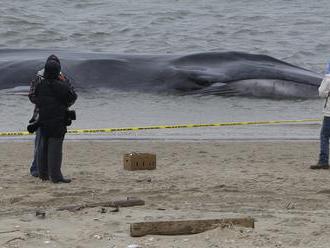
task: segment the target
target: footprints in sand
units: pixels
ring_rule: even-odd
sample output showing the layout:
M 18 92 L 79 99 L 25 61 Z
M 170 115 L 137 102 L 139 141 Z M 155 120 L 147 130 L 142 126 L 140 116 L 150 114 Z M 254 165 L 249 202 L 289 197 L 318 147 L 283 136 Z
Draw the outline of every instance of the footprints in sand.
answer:
M 17 203 L 23 200 L 25 196 L 16 196 L 14 197 L 10 197 L 1 199 L 0 203 L 2 204 L 0 205 L 13 204 Z
M 96 193 L 92 190 L 80 191 L 74 191 L 68 192 L 66 188 L 65 190 L 61 191 L 56 191 L 52 192 L 52 196 L 57 197 L 72 197 L 85 196 L 90 195 Z
M 216 192 L 229 192 L 233 193 L 237 192 L 241 192 L 242 191 L 238 188 L 240 187 L 228 185 L 222 184 L 218 184 L 220 185 L 216 185 L 212 187 L 210 187 L 210 190 Z

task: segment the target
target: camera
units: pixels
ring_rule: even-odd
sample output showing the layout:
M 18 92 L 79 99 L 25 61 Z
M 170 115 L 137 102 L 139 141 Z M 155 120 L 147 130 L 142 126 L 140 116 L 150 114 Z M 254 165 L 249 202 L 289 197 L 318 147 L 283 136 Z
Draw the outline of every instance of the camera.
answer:
M 67 110 L 66 113 L 67 118 L 72 120 L 76 120 L 76 114 L 75 110 Z
M 66 115 L 65 122 L 66 120 L 66 125 L 69 126 L 72 124 L 72 120 L 76 120 L 76 114 L 75 110 L 68 110 L 66 111 Z
M 27 127 L 28 132 L 30 133 L 34 133 L 40 126 L 40 124 L 38 120 L 34 120 L 36 121 L 31 122 Z

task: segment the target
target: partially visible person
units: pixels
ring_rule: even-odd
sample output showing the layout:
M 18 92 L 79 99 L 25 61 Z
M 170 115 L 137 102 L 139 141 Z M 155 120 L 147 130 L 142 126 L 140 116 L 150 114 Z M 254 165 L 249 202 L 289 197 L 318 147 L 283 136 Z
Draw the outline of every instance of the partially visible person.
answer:
M 320 135 L 320 150 L 318 163 L 315 165 L 310 166 L 310 169 L 329 169 L 329 149 L 330 127 L 330 104 L 328 98 L 329 100 L 330 86 L 330 62 L 329 62 L 326 69 L 326 73 L 320 86 L 318 90 L 319 90 L 319 96 L 326 99 L 325 100 L 323 111 L 323 120 Z
M 31 164 L 30 171 L 31 176 L 36 177 L 40 176 L 39 175 L 37 163 L 37 155 L 39 150 L 40 144 L 40 130 L 41 129 L 37 128 L 36 133 L 34 144 L 34 153 L 33 160 Z M 33 103 L 33 100 L 35 96 L 35 90 L 37 86 L 38 83 L 43 79 L 44 75 L 44 69 L 43 69 L 39 71 L 38 72 L 36 76 L 33 80 L 32 80 L 29 94 L 29 98 Z M 39 112 L 38 108 L 35 106 L 32 117 L 29 121 L 30 124 L 37 122 L 38 118 Z M 60 64 L 58 57 L 54 55 L 50 55 L 47 59 L 47 61 L 53 60 L 59 63 Z M 64 76 L 61 71 L 59 78 L 61 80 L 66 80 L 65 76 Z M 31 130 L 32 134 L 35 131 Z
M 38 175 L 41 180 L 50 180 L 54 183 L 70 183 L 71 179 L 64 178 L 61 171 L 62 157 L 62 150 L 64 137 L 67 130 L 66 126 L 69 124 L 70 120 L 68 116 L 68 107 L 74 104 L 77 98 L 77 94 L 75 92 L 68 79 L 60 76 L 61 66 L 59 61 L 51 60 L 47 60 L 45 66 L 43 76 L 36 85 L 35 89 L 31 88 L 31 95 L 30 100 L 35 104 L 39 111 L 39 114 L 37 123 L 40 130 L 40 142 L 37 157 Z
M 40 176 L 39 175 L 37 163 L 37 155 L 39 150 L 40 144 L 40 130 L 39 127 L 36 131 L 36 134 L 34 144 L 34 151 L 33 160 L 31 164 L 30 171 L 31 176 L 36 177 Z

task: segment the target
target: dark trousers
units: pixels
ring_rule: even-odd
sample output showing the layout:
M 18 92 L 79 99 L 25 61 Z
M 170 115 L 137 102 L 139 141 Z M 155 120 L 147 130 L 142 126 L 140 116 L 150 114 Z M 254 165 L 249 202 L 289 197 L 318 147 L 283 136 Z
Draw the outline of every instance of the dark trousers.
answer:
M 48 178 L 55 181 L 63 178 L 61 171 L 62 157 L 62 153 L 63 143 L 64 137 L 58 138 L 49 137 L 41 135 L 38 156 L 38 161 L 39 177 L 43 179 Z
M 33 176 L 38 177 L 38 168 L 37 163 L 38 157 L 38 153 L 40 149 L 40 142 L 41 132 L 39 127 L 36 132 L 35 140 L 34 143 L 35 147 L 34 148 L 34 154 L 32 163 L 30 169 L 30 174 Z
M 320 136 L 320 147 L 319 164 L 322 165 L 328 165 L 329 159 L 329 147 L 330 129 L 330 117 L 326 116 L 325 116 L 323 120 Z

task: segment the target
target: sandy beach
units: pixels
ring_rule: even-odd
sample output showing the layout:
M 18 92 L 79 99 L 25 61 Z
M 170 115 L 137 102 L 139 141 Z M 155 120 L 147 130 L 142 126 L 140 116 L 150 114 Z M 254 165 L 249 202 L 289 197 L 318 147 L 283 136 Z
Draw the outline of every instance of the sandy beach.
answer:
M 64 151 L 63 174 L 73 179 L 72 184 L 54 184 L 31 177 L 27 171 L 32 157 L 33 142 L 0 142 L 0 204 L 0 247 L 126 247 L 131 244 L 137 244 L 143 247 L 300 247 L 328 247 L 330 240 L 329 234 L 330 228 L 330 196 L 329 171 L 312 171 L 308 167 L 316 162 L 318 153 L 318 141 L 122 141 L 65 141 Z M 129 223 L 144 221 L 187 219 L 220 218 L 228 215 L 254 217 L 256 222 L 254 229 L 235 226 L 227 228 L 220 228 L 194 235 L 170 236 L 152 235 L 136 238 L 130 236 Z M 126 198 L 137 197 L 145 201 L 145 205 L 123 208 L 119 208 L 119 212 L 113 212 L 113 208 L 87 208 L 73 212 L 56 210 L 56 208 L 68 205 L 100 202 Z M 157 154 L 157 169 L 149 171 L 127 171 L 123 169 L 122 155 L 129 152 L 148 152 Z M 44 211 L 46 215 L 43 219 L 36 216 L 36 211 Z

